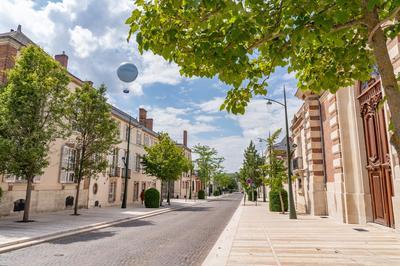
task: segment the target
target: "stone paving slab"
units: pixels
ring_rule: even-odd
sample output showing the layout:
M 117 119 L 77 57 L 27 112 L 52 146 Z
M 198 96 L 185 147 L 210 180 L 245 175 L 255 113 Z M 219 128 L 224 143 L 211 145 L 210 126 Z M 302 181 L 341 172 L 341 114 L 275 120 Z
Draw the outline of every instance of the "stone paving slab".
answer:
M 233 230 L 231 222 L 227 227 L 231 226 L 229 231 L 224 231 L 215 245 L 209 256 L 202 265 L 308 265 L 400 265 L 400 235 L 392 229 L 369 224 L 365 225 L 344 224 L 329 218 L 323 218 L 307 215 L 298 215 L 298 220 L 289 220 L 288 214 L 269 213 L 267 203 L 259 202 L 257 206 L 252 205 L 240 206 L 240 217 Z M 229 254 L 226 259 L 218 255 L 218 250 L 224 246 L 229 246 Z M 365 232 L 356 231 L 355 228 L 360 228 L 366 230 Z M 225 239 L 230 239 L 231 243 L 226 243 Z
M 0 248 L 14 245 L 35 239 L 53 235 L 61 234 L 67 232 L 71 232 L 75 230 L 103 225 L 120 220 L 122 221 L 126 219 L 137 218 L 146 215 L 150 215 L 197 204 L 203 201 L 177 200 L 172 200 L 170 206 L 166 205 L 158 209 L 153 209 L 134 206 L 128 206 L 125 210 L 118 207 L 110 207 L 83 209 L 79 210 L 80 216 L 71 215 L 73 211 L 69 210 L 49 213 L 32 214 L 31 218 L 34 222 L 24 223 L 18 222 L 22 219 L 16 216 L 0 218 Z

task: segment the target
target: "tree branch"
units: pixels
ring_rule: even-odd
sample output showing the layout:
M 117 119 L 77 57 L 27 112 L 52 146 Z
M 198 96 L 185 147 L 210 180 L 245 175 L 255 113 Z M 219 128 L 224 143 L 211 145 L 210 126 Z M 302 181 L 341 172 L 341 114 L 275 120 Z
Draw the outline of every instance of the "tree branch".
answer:
M 357 18 L 359 19 L 354 19 L 342 24 L 338 24 L 333 26 L 333 32 L 340 31 L 340 30 L 349 28 L 353 26 L 358 25 L 364 24 L 364 19 L 362 18 Z
M 369 35 L 368 40 L 369 44 L 371 42 L 373 37 L 375 33 L 381 26 L 387 22 L 388 22 L 396 18 L 397 12 L 398 14 L 400 10 L 400 6 L 399 6 L 386 18 L 375 25 L 375 26 L 372 30 Z

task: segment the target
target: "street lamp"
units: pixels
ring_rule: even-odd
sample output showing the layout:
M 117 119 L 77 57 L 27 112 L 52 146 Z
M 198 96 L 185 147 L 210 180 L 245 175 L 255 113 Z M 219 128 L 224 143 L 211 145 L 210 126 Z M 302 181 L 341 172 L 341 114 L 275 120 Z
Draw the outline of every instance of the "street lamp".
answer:
M 125 181 L 123 198 L 121 206 L 121 208 L 126 208 L 127 203 L 128 181 L 128 176 L 130 149 L 131 124 L 131 115 L 129 115 L 128 132 L 127 131 L 128 136 L 127 141 L 127 150 L 126 155 L 122 158 L 125 168 L 125 175 L 124 179 Z M 118 67 L 117 71 L 117 75 L 120 80 L 127 83 L 133 82 L 137 77 L 138 76 L 138 72 L 137 68 L 134 64 L 130 63 L 123 63 Z M 129 93 L 129 89 L 124 87 L 123 92 L 123 93 L 127 94 Z
M 289 131 L 288 120 L 287 107 L 286 94 L 286 90 L 284 86 L 283 91 L 284 99 L 284 103 L 268 98 L 263 98 L 267 101 L 267 105 L 272 105 L 273 102 L 278 104 L 284 107 L 285 113 L 286 135 L 286 139 L 287 159 L 288 177 L 288 181 L 289 207 L 289 218 L 292 219 L 297 219 L 296 210 L 295 210 L 293 193 L 291 175 L 292 175 L 291 170 L 291 157 L 289 141 Z
M 263 202 L 266 202 L 266 187 L 263 179 Z M 261 146 L 261 153 L 263 161 L 264 164 L 266 160 L 266 158 L 264 158 L 263 150 Z M 260 138 L 258 138 L 260 145 L 263 142 L 268 142 L 264 139 Z

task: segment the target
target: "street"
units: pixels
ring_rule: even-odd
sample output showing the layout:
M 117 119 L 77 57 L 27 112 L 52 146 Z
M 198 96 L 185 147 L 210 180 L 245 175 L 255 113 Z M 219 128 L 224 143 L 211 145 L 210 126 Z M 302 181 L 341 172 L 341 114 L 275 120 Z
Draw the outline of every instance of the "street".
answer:
M 241 194 L 234 194 L 195 206 L 141 220 L 121 224 L 100 230 L 64 238 L 0 255 L 0 265 L 200 265 L 237 208 L 242 196 Z

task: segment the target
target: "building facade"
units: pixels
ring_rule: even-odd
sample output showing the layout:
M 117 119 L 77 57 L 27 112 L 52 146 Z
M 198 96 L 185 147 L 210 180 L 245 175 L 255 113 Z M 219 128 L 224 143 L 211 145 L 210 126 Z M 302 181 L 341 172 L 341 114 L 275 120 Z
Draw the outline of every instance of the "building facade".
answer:
M 153 131 L 153 119 L 147 117 L 147 112 L 144 108 L 139 108 L 139 120 L 112 106 L 112 116 L 120 127 L 120 143 L 115 146 L 109 156 L 109 167 L 105 172 L 95 177 L 86 178 L 82 181 L 79 202 L 79 207 L 94 207 L 120 205 L 123 199 L 125 176 L 125 166 L 123 158 L 126 158 L 129 123 L 131 127 L 130 134 L 130 148 L 128 172 L 127 204 L 141 204 L 140 199 L 141 191 L 153 187 L 161 190 L 161 183 L 155 177 L 144 175 L 140 161 L 145 152 L 144 147 L 152 145 L 157 142 L 158 134 Z M 31 205 L 31 213 L 54 211 L 72 208 L 74 201 L 77 185 L 74 176 L 75 150 L 73 144 L 67 139 L 58 139 L 50 144 L 49 157 L 49 166 L 44 170 L 44 174 L 35 178 L 32 194 Z M 25 46 L 34 43 L 22 33 L 20 25 L 16 31 L 12 30 L 7 33 L 0 34 L 0 83 L 6 83 L 6 70 L 12 68 L 20 49 Z M 17 213 L 13 203 L 25 199 L 26 189 L 26 181 L 14 176 L 2 176 L 0 185 L 4 193 L 0 203 L 0 216 L 8 215 Z M 73 91 L 85 82 L 68 72 L 71 80 L 67 88 Z M 68 70 L 68 56 L 64 53 L 54 56 L 57 61 Z
M 318 95 L 308 92 L 297 91 L 296 96 L 305 101 L 291 122 L 292 138 L 297 147 L 293 159 L 293 166 L 297 181 L 295 185 L 297 209 L 315 215 L 328 216 L 345 223 L 361 223 L 374 222 L 388 227 L 399 228 L 396 224 L 400 224 L 400 177 L 399 160 L 395 150 L 390 143 L 390 134 L 389 129 L 390 113 L 386 103 L 381 103 L 384 96 L 378 72 L 374 73 L 369 81 L 364 83 L 358 82 L 352 86 L 340 89 L 334 94 L 327 92 Z M 396 73 L 400 73 L 400 43 L 398 37 L 388 43 L 390 56 Z

